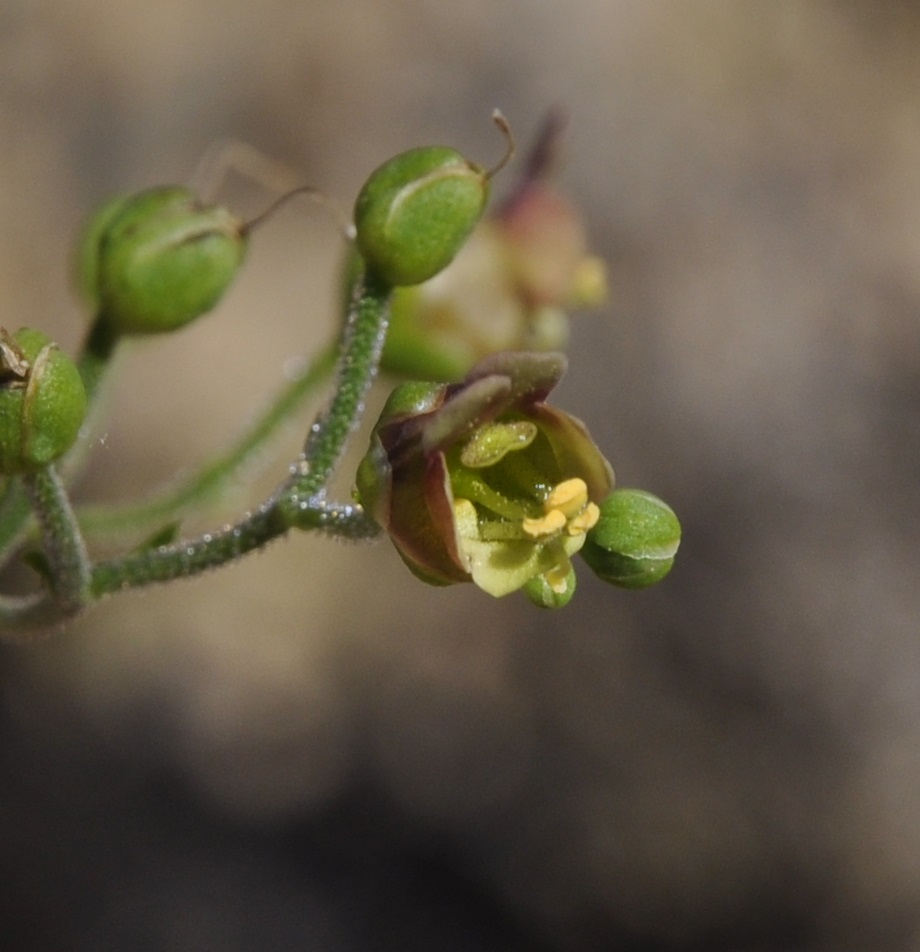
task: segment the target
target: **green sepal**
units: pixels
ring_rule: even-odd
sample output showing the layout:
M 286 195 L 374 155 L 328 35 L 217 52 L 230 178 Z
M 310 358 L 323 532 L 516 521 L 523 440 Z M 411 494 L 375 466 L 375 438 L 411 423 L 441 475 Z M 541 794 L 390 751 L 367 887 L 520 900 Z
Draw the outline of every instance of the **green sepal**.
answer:
M 385 529 L 389 523 L 391 498 L 392 468 L 388 452 L 380 438 L 380 430 L 385 426 L 431 412 L 443 399 L 444 385 L 414 381 L 399 385 L 389 395 L 371 437 L 368 451 L 359 464 L 356 475 L 356 494 L 359 501 L 369 514 Z
M 444 384 L 421 381 L 409 381 L 398 386 L 391 392 L 386 401 L 375 429 L 406 417 L 412 417 L 431 412 L 441 403 L 445 390 Z

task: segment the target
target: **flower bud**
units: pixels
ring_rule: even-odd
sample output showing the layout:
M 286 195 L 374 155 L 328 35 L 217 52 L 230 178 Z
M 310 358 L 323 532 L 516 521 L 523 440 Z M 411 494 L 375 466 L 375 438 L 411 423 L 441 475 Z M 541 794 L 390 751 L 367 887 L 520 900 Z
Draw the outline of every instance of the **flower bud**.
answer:
M 621 587 L 635 589 L 647 587 L 661 580 L 670 570 L 680 543 L 681 527 L 673 510 L 652 494 L 639 489 L 617 489 L 601 504 L 599 521 L 589 532 L 580 554 L 596 574 L 603 580 Z
M 395 287 L 419 284 L 439 272 L 453 259 L 483 214 L 490 191 L 488 174 L 452 149 L 443 147 L 424 147 L 405 152 L 389 160 L 373 172 L 359 193 L 354 211 L 357 245 L 370 270 L 381 279 Z
M 115 331 L 124 334 L 144 334 L 166 332 L 178 329 L 213 308 L 239 270 L 247 245 L 245 225 L 222 207 L 201 205 L 187 189 L 173 186 L 156 188 L 115 200 L 102 207 L 89 226 L 79 258 L 81 285 Z
M 22 329 L 12 336 L 0 329 L 0 473 L 10 475 L 35 470 L 47 465 L 63 455 L 75 443 L 86 412 L 86 396 L 77 366 L 47 336 L 35 330 Z

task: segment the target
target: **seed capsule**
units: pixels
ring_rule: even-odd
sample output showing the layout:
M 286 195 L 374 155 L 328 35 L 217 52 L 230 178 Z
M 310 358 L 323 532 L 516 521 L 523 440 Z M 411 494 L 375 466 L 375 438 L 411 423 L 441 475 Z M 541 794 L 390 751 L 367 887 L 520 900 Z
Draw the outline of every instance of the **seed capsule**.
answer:
M 370 270 L 392 286 L 416 285 L 429 279 L 450 263 L 482 216 L 489 196 L 489 174 L 451 148 L 425 147 L 407 151 L 389 160 L 373 172 L 359 194 L 354 211 L 357 245 Z
M 214 307 L 240 268 L 247 247 L 247 231 L 243 223 L 221 206 L 202 206 L 186 188 L 172 186 L 155 188 L 107 203 L 90 223 L 80 256 L 80 282 L 88 296 L 115 330 L 123 334 L 143 334 L 167 332 L 182 327 Z
M 47 465 L 62 456 L 75 443 L 86 412 L 86 396 L 77 367 L 47 336 L 36 330 L 22 329 L 12 336 L 0 329 L 0 473 L 10 475 L 34 470 Z

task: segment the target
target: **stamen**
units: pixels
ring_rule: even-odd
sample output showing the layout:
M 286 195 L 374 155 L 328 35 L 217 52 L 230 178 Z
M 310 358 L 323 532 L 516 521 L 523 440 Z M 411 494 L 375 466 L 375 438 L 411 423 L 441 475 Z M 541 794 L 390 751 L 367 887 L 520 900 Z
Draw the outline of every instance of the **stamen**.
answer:
M 544 507 L 547 512 L 551 510 L 560 510 L 568 518 L 578 515 L 585 507 L 588 502 L 587 486 L 584 480 L 576 477 L 564 481 L 556 485 L 544 502 Z
M 478 520 L 475 507 L 469 500 L 462 498 L 458 498 L 454 500 L 455 524 L 457 528 L 458 535 L 462 538 L 476 538 L 478 535 Z
M 535 538 L 550 535 L 564 529 L 570 537 L 582 535 L 597 523 L 599 516 L 599 508 L 593 503 L 588 502 L 587 486 L 584 480 L 578 477 L 565 480 L 554 487 L 544 501 L 544 516 L 536 518 L 525 518 L 522 522 L 525 533 Z
M 522 525 L 525 533 L 535 538 L 556 533 L 566 526 L 566 517 L 560 509 L 552 509 L 541 518 L 523 518 Z
M 573 536 L 585 533 L 596 525 L 599 519 L 600 512 L 598 506 L 594 503 L 588 502 L 583 511 L 572 518 L 567 526 L 567 531 L 569 535 Z
M 452 489 L 456 498 L 466 499 L 505 519 L 517 521 L 525 514 L 524 505 L 508 497 L 488 484 L 477 471 L 459 467 L 451 474 Z

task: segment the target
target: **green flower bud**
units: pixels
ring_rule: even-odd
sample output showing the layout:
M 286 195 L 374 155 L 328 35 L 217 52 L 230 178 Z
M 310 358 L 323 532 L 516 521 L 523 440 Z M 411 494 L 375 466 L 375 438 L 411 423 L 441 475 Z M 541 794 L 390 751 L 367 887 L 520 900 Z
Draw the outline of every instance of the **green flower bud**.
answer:
M 79 257 L 80 280 L 85 292 L 117 333 L 144 334 L 172 331 L 188 323 L 213 308 L 239 270 L 248 243 L 246 226 L 221 206 L 202 206 L 186 188 L 169 186 L 156 188 L 111 201 L 98 212 L 88 228 Z
M 32 329 L 22 329 L 12 336 L 0 328 L 0 473 L 10 475 L 35 470 L 47 465 L 63 455 L 75 442 L 86 413 L 86 396 L 77 367 L 46 335 Z
M 419 284 L 441 271 L 456 255 L 483 214 L 490 192 L 489 173 L 468 161 L 452 148 L 426 147 L 407 151 L 389 160 L 374 171 L 359 193 L 354 211 L 357 245 L 369 268 L 380 278 L 395 287 Z
M 680 541 L 681 527 L 673 510 L 652 494 L 639 489 L 617 489 L 601 504 L 599 520 L 590 532 L 580 554 L 596 574 L 603 580 L 622 587 L 636 589 L 650 586 L 665 577 L 671 569 Z

